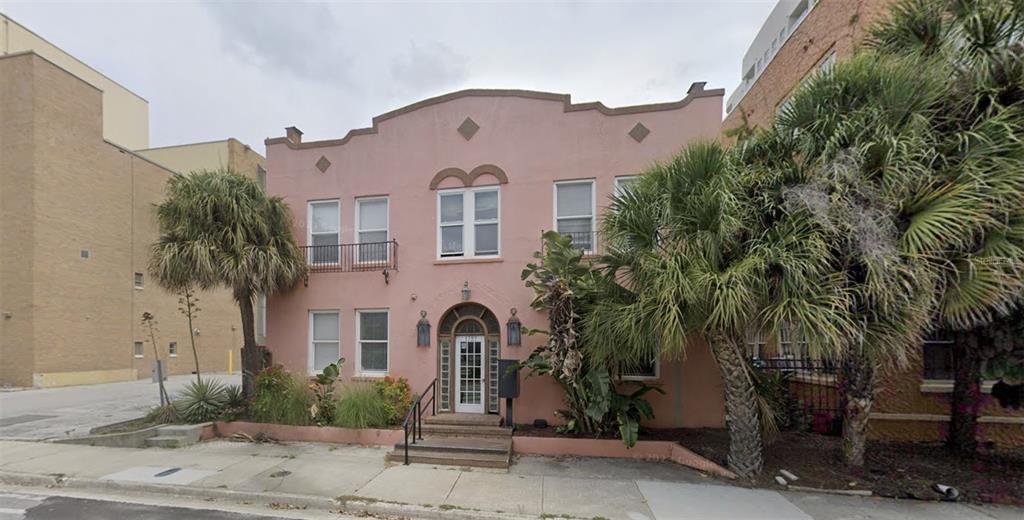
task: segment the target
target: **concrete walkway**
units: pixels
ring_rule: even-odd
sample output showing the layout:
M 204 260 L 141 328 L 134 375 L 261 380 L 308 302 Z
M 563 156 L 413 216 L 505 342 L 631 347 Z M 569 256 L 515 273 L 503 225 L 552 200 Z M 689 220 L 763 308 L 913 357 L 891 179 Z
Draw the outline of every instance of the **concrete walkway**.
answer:
M 146 380 L 43 389 L 28 389 L 0 392 L 0 439 L 25 439 L 30 440 L 53 439 L 86 435 L 94 427 L 139 418 L 159 404 L 158 384 Z M 165 384 L 172 398 L 188 384 L 195 380 L 193 375 L 170 376 Z M 237 374 L 203 374 L 204 378 L 211 377 L 225 384 L 240 384 L 242 378 Z
M 259 444 L 213 441 L 178 450 L 109 448 L 50 443 L 0 441 L 0 482 L 11 484 L 52 483 L 52 476 L 109 491 L 127 486 L 183 495 L 221 497 L 225 493 L 262 503 L 319 500 L 321 504 L 334 504 L 333 498 L 349 504 L 348 513 L 364 506 L 410 517 L 513 518 L 568 515 L 572 517 L 635 520 L 757 518 L 802 519 L 1021 519 L 1024 509 L 988 507 L 748 489 L 727 485 L 675 464 L 614 459 L 521 457 L 509 471 L 452 468 L 423 465 L 402 466 L 385 464 L 386 448 L 304 443 Z

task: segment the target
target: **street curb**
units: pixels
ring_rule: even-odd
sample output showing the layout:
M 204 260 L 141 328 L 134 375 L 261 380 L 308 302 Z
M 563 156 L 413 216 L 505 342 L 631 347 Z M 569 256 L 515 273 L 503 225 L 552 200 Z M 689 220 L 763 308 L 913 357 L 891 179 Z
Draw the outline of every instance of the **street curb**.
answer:
M 873 492 L 870 490 L 854 489 L 833 489 L 788 485 L 786 489 L 791 491 L 815 493 L 840 495 L 864 497 L 869 497 L 873 496 Z
M 390 502 L 361 497 L 353 497 L 349 499 L 338 499 L 318 496 L 281 493 L 237 491 L 226 489 L 117 481 L 80 477 L 68 477 L 60 474 L 46 475 L 6 471 L 0 471 L 0 484 L 33 488 L 59 488 L 98 492 L 125 492 L 132 493 L 181 496 L 190 498 L 229 501 L 239 503 L 288 504 L 308 508 L 352 514 L 368 513 L 372 515 L 397 516 L 421 519 L 441 520 L 450 519 L 471 520 L 475 519 L 508 520 L 536 519 L 538 515 L 525 515 L 452 507 L 451 508 Z

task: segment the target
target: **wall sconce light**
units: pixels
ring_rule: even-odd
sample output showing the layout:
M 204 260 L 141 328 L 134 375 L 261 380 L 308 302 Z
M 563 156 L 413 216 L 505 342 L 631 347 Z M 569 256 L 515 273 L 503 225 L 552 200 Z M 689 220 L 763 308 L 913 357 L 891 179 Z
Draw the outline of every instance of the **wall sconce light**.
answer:
M 468 283 L 468 281 L 465 281 L 463 287 L 461 291 L 462 300 L 465 301 L 469 301 L 471 296 L 471 292 Z
M 520 346 L 522 333 L 521 328 L 521 323 L 517 315 L 517 309 L 513 307 L 510 311 L 511 315 L 507 322 L 507 344 L 510 346 Z
M 426 311 L 421 309 L 420 314 L 421 318 L 419 320 L 416 327 L 417 335 L 417 347 L 425 347 L 430 346 L 430 324 L 426 316 Z

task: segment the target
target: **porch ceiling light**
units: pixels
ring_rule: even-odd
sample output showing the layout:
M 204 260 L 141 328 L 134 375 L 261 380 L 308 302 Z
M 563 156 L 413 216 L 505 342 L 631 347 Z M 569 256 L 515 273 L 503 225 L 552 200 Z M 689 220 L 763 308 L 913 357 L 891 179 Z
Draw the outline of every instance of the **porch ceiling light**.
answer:
M 517 315 L 517 308 L 510 308 L 511 315 L 507 323 L 507 344 L 510 346 L 521 346 L 521 323 Z
M 420 315 L 421 317 L 418 322 L 416 327 L 417 335 L 417 347 L 426 347 L 430 346 L 430 324 L 426 316 L 427 312 L 425 310 L 421 310 Z

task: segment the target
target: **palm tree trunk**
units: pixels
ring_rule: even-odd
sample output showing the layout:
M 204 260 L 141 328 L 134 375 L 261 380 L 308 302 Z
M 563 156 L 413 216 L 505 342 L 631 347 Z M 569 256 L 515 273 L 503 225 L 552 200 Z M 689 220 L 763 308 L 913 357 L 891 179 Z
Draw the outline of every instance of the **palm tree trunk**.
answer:
M 874 367 L 869 357 L 859 348 L 853 348 L 842 362 L 840 387 L 843 393 L 843 400 L 845 407 L 843 422 L 843 434 L 841 448 L 843 459 L 849 466 L 863 466 L 867 440 L 867 431 L 870 414 L 874 400 Z
M 255 339 L 255 328 L 252 295 L 247 291 L 236 291 L 235 298 L 238 303 L 240 311 L 243 336 L 243 346 L 241 355 L 242 361 L 242 378 L 243 396 L 248 399 L 254 396 L 255 386 L 255 376 L 263 369 L 262 354 L 258 351 Z
M 716 335 L 712 340 L 711 349 L 723 377 L 725 401 L 726 422 L 729 430 L 730 445 L 727 462 L 730 469 L 739 476 L 749 478 L 761 472 L 763 465 L 763 443 L 754 385 L 745 360 L 736 341 L 724 335 Z
M 975 454 L 978 445 L 976 435 L 982 395 L 981 390 L 981 363 L 978 346 L 978 336 L 974 331 L 956 334 L 953 350 L 954 370 L 954 384 L 951 405 L 951 419 L 947 444 L 952 451 L 965 454 Z

